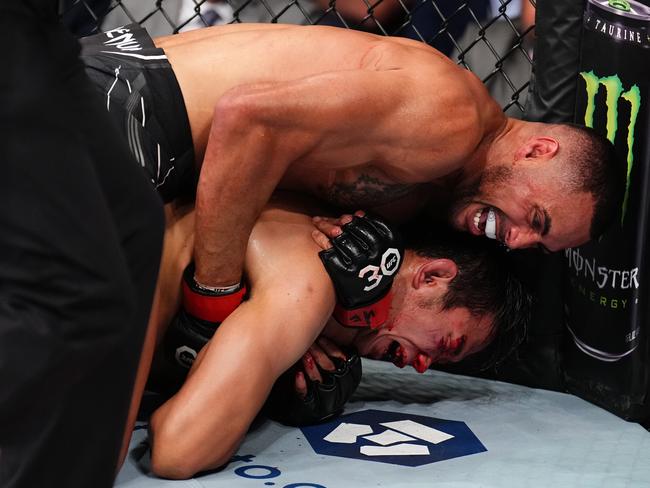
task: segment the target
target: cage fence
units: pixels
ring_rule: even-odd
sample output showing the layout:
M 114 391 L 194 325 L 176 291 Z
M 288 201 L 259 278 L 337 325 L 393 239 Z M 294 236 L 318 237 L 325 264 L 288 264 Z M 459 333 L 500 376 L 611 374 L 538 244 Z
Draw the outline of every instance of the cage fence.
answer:
M 523 118 L 532 64 L 535 0 L 259 0 L 64 0 L 63 20 L 74 33 L 80 37 L 107 30 L 129 23 L 137 23 L 146 28 L 152 38 L 210 26 L 237 23 L 280 23 L 310 25 L 326 25 L 361 30 L 381 35 L 400 36 L 427 43 L 477 75 L 509 116 Z

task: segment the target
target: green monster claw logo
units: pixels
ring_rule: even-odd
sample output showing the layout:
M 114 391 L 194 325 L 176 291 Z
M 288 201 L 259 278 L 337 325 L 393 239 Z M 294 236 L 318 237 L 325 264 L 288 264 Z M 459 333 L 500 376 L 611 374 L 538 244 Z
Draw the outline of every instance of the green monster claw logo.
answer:
M 621 224 L 623 224 L 628 202 L 631 172 L 633 164 L 633 150 L 635 127 L 641 104 L 641 91 L 635 83 L 629 90 L 624 91 L 620 78 L 616 75 L 604 77 L 597 77 L 593 71 L 579 73 L 586 82 L 587 102 L 584 119 L 585 125 L 593 128 L 594 122 L 595 101 L 600 85 L 604 85 L 606 92 L 606 128 L 608 140 L 613 143 L 618 129 L 618 102 L 620 98 L 630 103 L 630 117 L 627 129 L 627 178 L 625 195 L 622 207 Z M 620 0 L 610 0 L 610 3 L 620 3 Z

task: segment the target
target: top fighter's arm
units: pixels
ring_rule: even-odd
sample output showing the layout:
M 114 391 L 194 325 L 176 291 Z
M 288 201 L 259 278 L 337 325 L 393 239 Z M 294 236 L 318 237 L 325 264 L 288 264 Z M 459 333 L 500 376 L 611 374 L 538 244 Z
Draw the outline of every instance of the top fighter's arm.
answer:
M 402 166 L 404 154 L 415 146 L 412 132 L 406 133 L 404 127 L 412 123 L 412 107 L 407 102 L 410 75 L 399 69 L 381 71 L 355 70 L 321 74 L 296 81 L 238 87 L 225 94 L 216 106 L 197 192 L 196 281 L 204 285 L 223 286 L 237 282 L 240 278 L 246 243 L 256 217 L 290 166 L 314 164 L 333 169 L 357 166 L 370 162 L 381 167 L 382 160 L 390 161 L 394 168 Z
M 282 229 L 274 230 L 278 226 L 269 226 L 263 250 L 256 254 L 258 265 L 252 269 L 247 266 L 252 282 L 251 298 L 234 311 L 218 328 L 213 338 L 198 356 L 182 389 L 155 412 L 150 423 L 152 438 L 152 470 L 159 476 L 173 478 L 187 478 L 200 471 L 215 468 L 228 462 L 266 398 L 273 384 L 280 374 L 298 360 L 314 341 L 331 313 L 334 302 L 332 286 L 315 252 L 316 248 L 310 237 L 311 228 L 288 239 Z M 256 253 L 257 241 L 252 241 L 249 252 Z M 291 248 L 293 253 L 286 253 L 286 248 Z

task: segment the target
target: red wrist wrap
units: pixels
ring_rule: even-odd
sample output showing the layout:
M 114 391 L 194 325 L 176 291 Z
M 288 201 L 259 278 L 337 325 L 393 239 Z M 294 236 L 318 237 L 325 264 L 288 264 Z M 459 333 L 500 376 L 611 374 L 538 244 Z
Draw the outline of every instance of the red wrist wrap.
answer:
M 244 284 L 238 291 L 225 295 L 220 295 L 212 296 L 199 294 L 191 289 L 187 283 L 183 280 L 183 305 L 186 311 L 191 315 L 202 320 L 215 323 L 223 322 L 241 303 L 247 290 Z
M 381 326 L 387 321 L 393 294 L 389 291 L 386 295 L 376 302 L 367 306 L 354 309 L 346 309 L 337 303 L 332 316 L 340 323 L 345 326 L 356 327 L 368 327 L 375 329 Z

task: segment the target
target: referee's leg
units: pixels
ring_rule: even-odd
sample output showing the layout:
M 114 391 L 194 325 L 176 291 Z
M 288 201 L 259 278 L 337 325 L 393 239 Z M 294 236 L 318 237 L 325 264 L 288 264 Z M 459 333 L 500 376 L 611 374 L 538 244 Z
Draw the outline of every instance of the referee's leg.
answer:
M 15 23 L 2 14 L 0 39 L 10 40 L 14 49 L 0 88 L 12 98 L 0 113 L 2 173 L 0 184 L 0 310 L 0 485 L 4 487 L 111 487 L 135 373 L 151 303 L 160 256 L 163 223 L 161 205 L 120 138 L 91 94 L 80 66 L 66 54 L 71 42 L 54 24 L 20 17 Z

